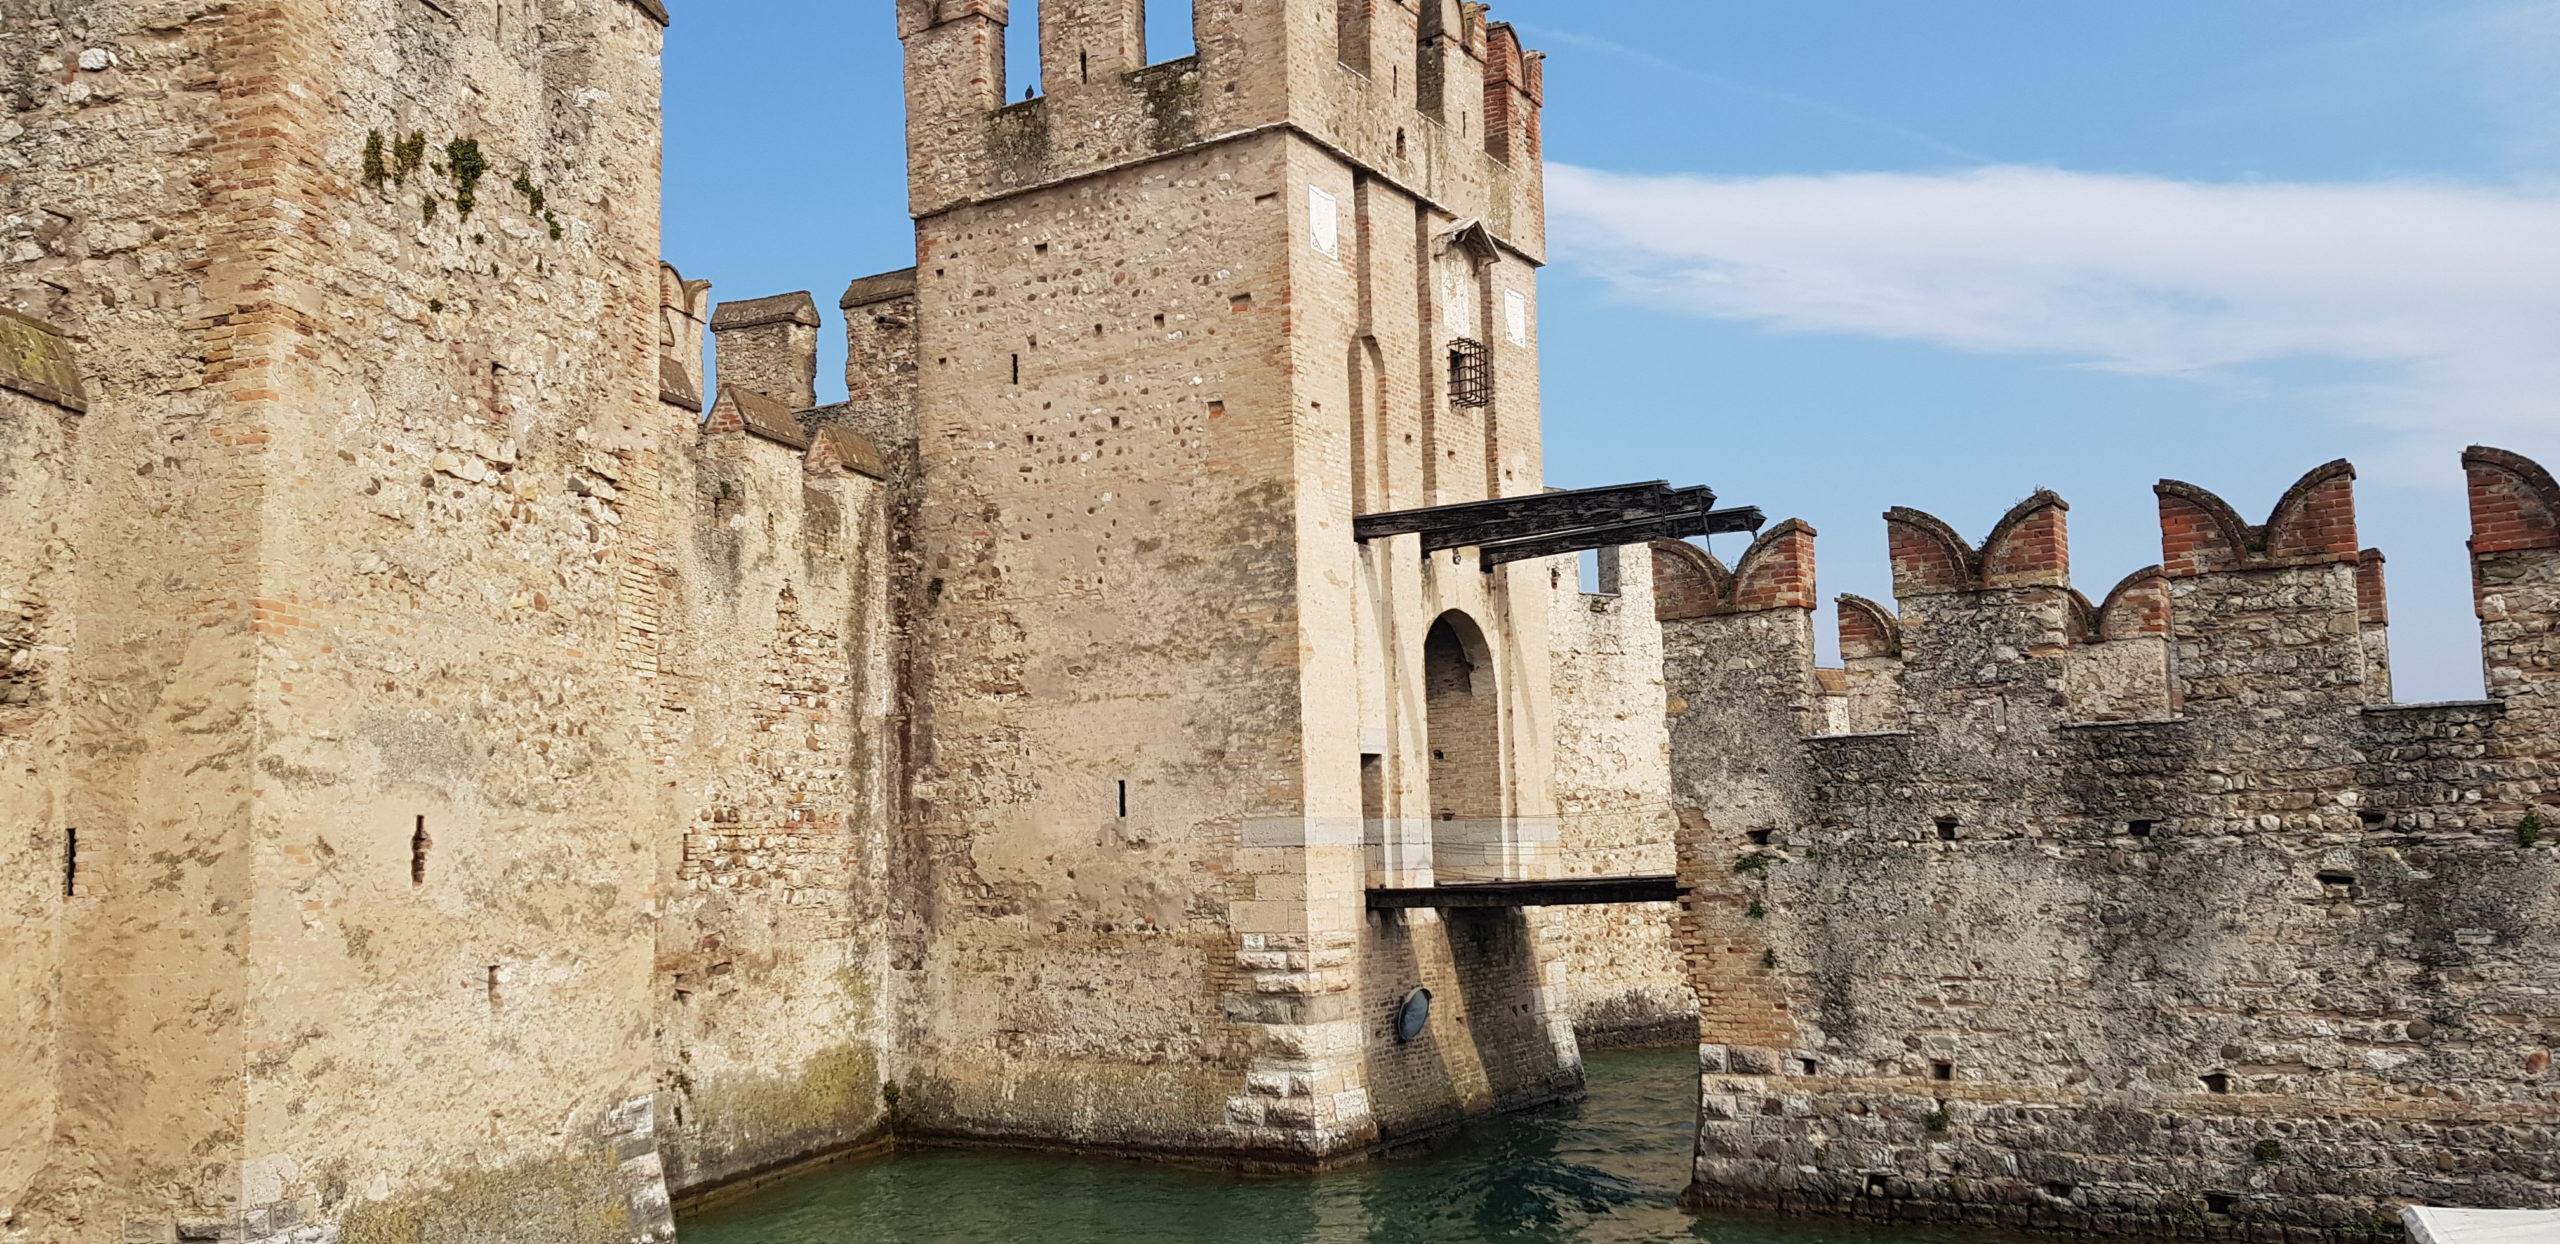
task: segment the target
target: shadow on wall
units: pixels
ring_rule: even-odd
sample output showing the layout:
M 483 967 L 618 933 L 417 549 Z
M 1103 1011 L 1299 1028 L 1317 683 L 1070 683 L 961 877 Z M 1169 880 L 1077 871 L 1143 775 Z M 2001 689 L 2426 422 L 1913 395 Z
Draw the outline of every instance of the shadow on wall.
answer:
M 1536 1003 L 1539 966 L 1528 916 L 1518 909 L 1371 912 L 1361 1019 L 1368 1052 L 1367 1075 L 1381 1141 L 1389 1143 L 1413 1138 L 1491 1110 L 1517 1109 L 1576 1094 L 1581 1086 L 1580 1068 L 1560 1058 Z M 1417 985 L 1432 992 L 1431 1015 L 1425 1030 L 1410 1042 L 1397 1041 L 1396 1016 L 1406 996 Z

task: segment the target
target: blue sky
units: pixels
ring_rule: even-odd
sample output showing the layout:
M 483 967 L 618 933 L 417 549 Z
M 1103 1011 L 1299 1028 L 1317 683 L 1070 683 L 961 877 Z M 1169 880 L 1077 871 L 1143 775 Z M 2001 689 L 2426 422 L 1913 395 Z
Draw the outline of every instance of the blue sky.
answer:
M 2479 695 L 2457 451 L 2476 440 L 2560 460 L 2560 0 L 2151 0 L 2145 4 L 1875 0 L 1506 0 L 1494 9 L 1546 52 L 1553 264 L 1543 276 L 1548 482 L 1571 487 L 1671 475 L 1820 528 L 1823 590 L 1889 597 L 1880 510 L 1912 504 L 1979 538 L 2012 502 L 2048 486 L 2072 501 L 2076 582 L 2093 596 L 2159 556 L 2150 484 L 2174 476 L 2214 489 L 2255 520 L 2300 473 L 2337 456 L 2359 463 L 2365 540 L 2390 554 L 2400 699 Z M 830 317 L 827 383 L 841 384 L 833 297 L 852 276 L 907 266 L 898 48 L 886 0 L 677 0 L 667 59 L 667 255 L 724 300 L 811 288 Z M 1152 22 L 1159 57 L 1189 50 L 1178 10 Z

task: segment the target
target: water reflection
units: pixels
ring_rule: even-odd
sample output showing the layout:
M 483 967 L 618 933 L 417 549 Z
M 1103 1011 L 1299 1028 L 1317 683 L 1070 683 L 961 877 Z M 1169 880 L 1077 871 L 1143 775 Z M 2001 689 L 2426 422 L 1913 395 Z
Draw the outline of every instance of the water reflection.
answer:
M 1424 1151 L 1321 1177 L 1255 1177 L 1124 1162 L 985 1152 L 926 1152 L 822 1172 L 689 1219 L 682 1225 L 683 1244 L 989 1244 L 1025 1240 L 1054 1244 L 1196 1241 L 1215 1244 L 1459 1244 L 1472 1241 L 1617 1243 L 1711 1240 L 1721 1244 L 1927 1244 L 1972 1238 L 1965 1233 L 1874 1231 L 1839 1223 L 1786 1224 L 1693 1217 L 1673 1205 L 1686 1177 L 1694 1109 L 1694 1054 L 1672 1050 L 1595 1054 L 1589 1058 L 1590 1097 L 1581 1104 L 1490 1121 Z

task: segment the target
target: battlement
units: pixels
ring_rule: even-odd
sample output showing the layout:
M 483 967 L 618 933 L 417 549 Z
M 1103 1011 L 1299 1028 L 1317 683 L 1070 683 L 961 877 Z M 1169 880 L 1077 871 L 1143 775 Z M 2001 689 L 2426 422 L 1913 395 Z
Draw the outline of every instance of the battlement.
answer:
M 2357 544 L 2353 466 L 2340 460 L 2315 469 L 2286 491 L 2263 523 L 2250 524 L 2225 500 L 2192 484 L 2166 480 L 2157 486 L 2163 562 L 2127 575 L 2095 603 L 2072 586 L 2066 500 L 2040 491 L 2010 510 L 1977 548 L 1934 515 L 1902 507 L 1885 512 L 1898 609 L 1856 597 L 1841 598 L 1837 624 L 1843 660 L 1895 688 L 1992 689 L 2006 683 L 2023 699 L 2046 701 L 2065 720 L 2103 721 L 2169 713 L 2200 701 L 2256 705 L 2310 693 L 2365 705 L 2391 702 L 2386 558 Z M 2560 551 L 2560 486 L 2536 463 L 2503 451 L 2476 447 L 2468 453 L 2480 616 L 2511 626 L 2512 600 L 2547 608 L 2542 565 Z M 1772 528 L 1731 571 L 1693 544 L 1663 543 L 1653 549 L 1660 616 L 1666 623 L 1815 607 L 1813 532 L 1799 522 Z M 2542 663 L 2516 663 L 2535 635 L 2491 628 L 2485 654 L 2491 670 L 2509 670 L 2510 692 L 2543 680 Z M 2016 650 L 2017 660 L 1985 681 L 1985 650 Z M 1773 660 L 1810 661 L 1807 655 L 1757 649 Z M 1829 676 L 1832 695 L 1861 680 Z M 1880 716 L 1899 719 L 1911 708 L 1894 704 Z
M 1358 0 L 1288 0 L 1194 7 L 1196 54 L 1149 65 L 1145 56 L 1146 0 L 1038 0 L 1041 82 L 1017 87 L 1005 78 L 1009 31 L 1033 23 L 1031 0 L 900 0 L 899 30 L 906 47 L 912 210 L 919 217 L 1181 152 L 1208 143 L 1276 130 L 1298 132 L 1463 219 L 1483 219 L 1507 243 L 1532 256 L 1543 255 L 1542 59 L 1480 3 L 1434 0 L 1415 5 Z
M 1793 518 L 1766 529 L 1730 571 L 1707 550 L 1683 541 L 1657 541 L 1652 545 L 1657 617 L 1667 620 L 1793 608 L 1814 609 L 1815 528 Z
M 2261 569 L 2355 561 L 2359 558 L 2353 492 L 2354 468 L 2341 459 L 2312 470 L 2282 496 L 2265 524 L 2248 525 L 2227 502 L 2204 489 L 2178 481 L 2162 481 L 2157 487 L 2163 533 L 2164 570 L 2173 577 L 2188 577 L 2223 570 Z
M 714 341 L 714 363 L 720 389 L 737 388 L 769 398 L 795 412 L 815 407 L 820 319 L 812 295 L 803 291 L 759 299 L 721 304 L 709 325 Z
M 710 281 L 687 281 L 672 263 L 660 262 L 660 401 L 698 415 L 704 412 L 703 344 L 707 324 Z

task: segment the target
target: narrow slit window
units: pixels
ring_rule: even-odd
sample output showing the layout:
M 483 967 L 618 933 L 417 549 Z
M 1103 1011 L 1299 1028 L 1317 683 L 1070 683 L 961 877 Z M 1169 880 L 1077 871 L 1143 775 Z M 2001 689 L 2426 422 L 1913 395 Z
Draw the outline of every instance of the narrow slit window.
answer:
M 1484 344 L 1471 338 L 1460 337 L 1452 341 L 1449 347 L 1449 391 L 1452 404 L 1459 407 L 1480 408 L 1490 406 L 1493 399 L 1493 385 L 1490 352 Z
M 1021 358 L 1018 353 L 1011 356 L 1012 383 L 1018 386 L 1021 382 Z
M 64 865 L 64 897 L 77 897 L 79 892 L 79 839 L 77 829 L 66 829 L 65 834 Z
M 1118 816 L 1123 819 L 1127 818 L 1129 814 L 1128 784 L 1126 780 L 1120 780 L 1117 784 L 1117 796 Z
M 411 844 L 411 875 L 413 886 L 423 886 L 427 878 L 428 858 L 432 842 L 426 827 L 426 818 L 422 814 L 416 818 Z
M 486 988 L 489 1005 L 494 1008 L 500 1006 L 502 1001 L 501 988 L 501 965 L 488 965 L 486 972 Z

